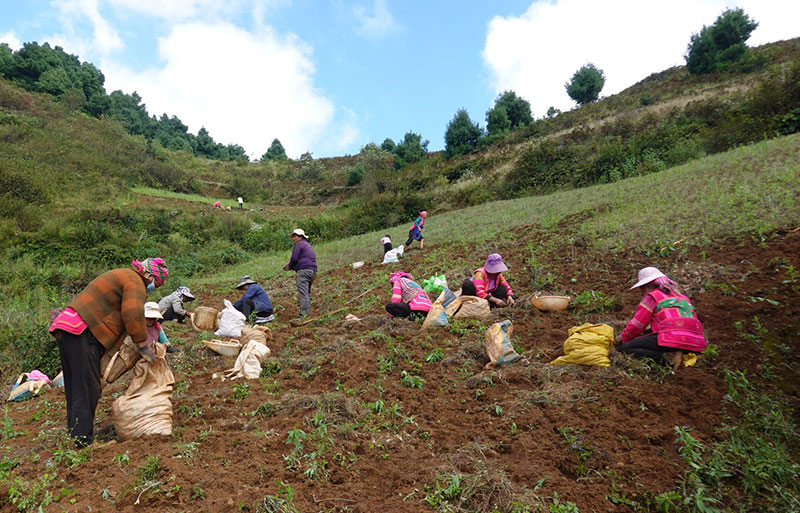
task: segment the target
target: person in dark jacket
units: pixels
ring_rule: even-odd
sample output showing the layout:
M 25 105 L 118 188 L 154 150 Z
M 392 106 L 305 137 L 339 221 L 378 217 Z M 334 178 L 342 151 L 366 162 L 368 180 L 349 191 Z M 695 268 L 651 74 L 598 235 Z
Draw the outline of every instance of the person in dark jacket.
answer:
M 293 251 L 289 262 L 283 269 L 288 271 L 292 270 L 296 271 L 296 281 L 300 310 L 299 317 L 303 318 L 310 315 L 311 307 L 310 292 L 312 283 L 315 281 L 317 273 L 317 266 L 315 253 L 303 229 L 296 229 L 289 235 L 294 243 Z
M 143 357 L 152 363 L 156 356 L 148 335 L 144 314 L 144 306 L 147 292 L 162 285 L 168 276 L 167 264 L 160 258 L 148 258 L 142 261 L 134 260 L 130 268 L 110 270 L 96 278 L 60 312 L 56 314 L 48 331 L 57 339 L 61 359 L 65 390 L 68 433 L 79 447 L 91 444 L 94 438 L 93 428 L 95 411 L 101 392 L 100 360 L 104 351 L 114 349 L 127 334 L 137 346 Z
M 260 324 L 270 322 L 274 320 L 273 307 L 268 294 L 264 289 L 248 276 L 244 276 L 236 287 L 237 290 L 244 290 L 243 296 L 233 304 L 234 308 L 242 312 L 249 321 L 252 314 L 255 311 L 255 323 Z

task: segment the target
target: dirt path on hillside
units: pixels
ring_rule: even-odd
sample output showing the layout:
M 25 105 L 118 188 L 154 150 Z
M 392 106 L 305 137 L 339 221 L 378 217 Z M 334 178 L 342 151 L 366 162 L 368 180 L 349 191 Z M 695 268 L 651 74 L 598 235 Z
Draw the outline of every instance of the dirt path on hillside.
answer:
M 512 319 L 514 339 L 532 363 L 528 366 L 511 365 L 498 372 L 484 372 L 483 336 L 488 323 L 464 322 L 445 329 L 422 332 L 418 323 L 388 318 L 381 305 L 389 300 L 390 288 L 360 300 L 352 310 L 363 320 L 347 327 L 338 319 L 293 329 L 285 323 L 298 312 L 292 294 L 274 295 L 279 324 L 274 325 L 269 375 L 245 384 L 214 379 L 211 374 L 230 367 L 234 360 L 214 355 L 198 342 L 198 335 L 186 326 L 168 324 L 168 335 L 184 351 L 168 357 L 177 379 L 173 437 L 118 442 L 101 436 L 86 460 L 69 469 L 59 440 L 64 414 L 63 394 L 56 388 L 38 399 L 9 405 L 8 414 L 15 429 L 26 433 L 2 442 L 3 456 L 17 463 L 10 476 L 26 480 L 25 493 L 35 492 L 34 484 L 47 475 L 57 502 L 44 511 L 194 512 L 277 511 L 281 500 L 292 502 L 299 512 L 435 512 L 436 482 L 447 488 L 443 475 L 462 474 L 461 497 L 469 511 L 511 511 L 511 499 L 547 504 L 555 498 L 575 502 L 581 511 L 630 512 L 622 502 L 674 489 L 684 468 L 674 442 L 676 426 L 687 426 L 702 443 L 719 439 L 727 386 L 718 374 L 722 368 L 744 369 L 756 381 L 769 364 L 772 378 L 764 385 L 783 388 L 799 407 L 796 379 L 800 309 L 797 299 L 798 280 L 790 281 L 789 265 L 800 269 L 800 234 L 776 234 L 759 244 L 734 241 L 710 248 L 677 250 L 667 257 L 648 257 L 636 252 L 608 255 L 588 252 L 584 241 L 558 247 L 548 260 L 556 277 L 551 290 L 573 294 L 593 289 L 619 301 L 621 307 L 600 313 L 540 313 L 525 301 L 532 291 L 526 240 L 546 245 L 550 237 L 529 226 L 511 240 L 490 246 L 454 245 L 444 248 L 429 240 L 424 252 L 410 249 L 401 265 L 421 278 L 444 270 L 450 283 L 457 283 L 490 251 L 500 251 L 512 270 L 508 273 L 519 300 L 518 306 L 494 312 L 495 320 Z M 631 315 L 641 296 L 627 291 L 638 268 L 656 264 L 681 283 L 697 308 L 710 341 L 720 353 L 676 374 L 612 352 L 610 368 L 545 365 L 561 354 L 567 329 L 584 321 L 624 323 Z M 357 270 L 347 267 L 323 274 L 312 292 L 316 314 L 364 291 L 361 285 L 387 276 L 387 267 L 370 263 Z M 127 377 L 104 390 L 96 424 L 103 431 L 110 425 L 111 401 L 126 389 Z M 157 476 L 148 483 L 138 477 L 149 456 L 160 458 Z M 211 287 L 199 295 L 198 304 L 221 307 L 222 295 Z M 16 511 L 7 497 L 12 480 L 0 485 L 0 513 Z M 290 431 L 302 429 L 301 450 L 286 441 Z M 422 389 L 403 386 L 404 375 L 423 378 Z M 444 354 L 441 362 L 425 361 L 437 347 Z M 561 232 L 569 233 L 569 219 Z

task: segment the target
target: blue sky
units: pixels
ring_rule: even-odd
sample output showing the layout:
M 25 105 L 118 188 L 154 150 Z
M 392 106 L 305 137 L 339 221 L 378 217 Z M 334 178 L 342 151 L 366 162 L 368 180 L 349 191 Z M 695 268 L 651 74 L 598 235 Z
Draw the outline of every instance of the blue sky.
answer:
M 711 23 L 727 7 L 741 7 L 760 24 L 748 44 L 753 45 L 800 36 L 800 2 L 769 0 L 671 0 L 560 0 L 535 2 L 531 0 L 53 0 L 0 0 L 0 40 L 15 49 L 27 41 L 48 42 L 97 65 L 105 74 L 107 91 L 139 92 L 150 113 L 176 115 L 195 133 L 204 125 L 218 142 L 241 144 L 252 158 L 259 158 L 277 136 L 293 159 L 308 150 L 318 157 L 357 153 L 368 141 L 379 143 L 388 136 L 398 142 L 409 129 L 429 140 L 429 150 L 442 150 L 445 127 L 459 108 L 466 108 L 472 119 L 485 126 L 485 114 L 501 91 L 512 90 L 529 101 L 536 116 L 542 116 L 551 105 L 565 111 L 575 106 L 564 91 L 564 84 L 581 65 L 591 61 L 605 72 L 607 80 L 603 96 L 615 93 L 653 73 L 682 63 L 690 34 Z

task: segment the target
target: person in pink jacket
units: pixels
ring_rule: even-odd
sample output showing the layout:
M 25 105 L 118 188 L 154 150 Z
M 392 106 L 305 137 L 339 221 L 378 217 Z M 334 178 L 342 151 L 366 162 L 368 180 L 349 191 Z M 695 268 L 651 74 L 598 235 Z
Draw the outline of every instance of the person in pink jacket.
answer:
M 474 296 L 487 299 L 491 308 L 510 306 L 514 304 L 513 291 L 511 287 L 502 275 L 503 270 L 507 272 L 508 268 L 504 263 L 501 254 L 494 253 L 488 256 L 483 267 L 475 270 L 472 277 L 464 281 L 461 288 L 461 292 L 462 296 Z
M 413 319 L 424 318 L 432 307 L 432 302 L 420 285 L 414 280 L 413 275 L 400 271 L 390 274 L 390 281 L 393 285 L 392 298 L 391 302 L 385 305 L 386 311 L 393 317 L 405 317 Z
M 702 353 L 706 346 L 702 326 L 688 297 L 679 292 L 678 285 L 655 267 L 646 267 L 638 272 L 639 280 L 631 289 L 642 287 L 644 295 L 633 318 L 616 338 L 616 342 L 622 344 L 616 347 L 619 352 L 632 354 L 636 357 L 648 357 L 660 363 L 665 362 L 665 355 L 670 358 L 675 371 L 682 365 L 684 351 L 698 353 Z

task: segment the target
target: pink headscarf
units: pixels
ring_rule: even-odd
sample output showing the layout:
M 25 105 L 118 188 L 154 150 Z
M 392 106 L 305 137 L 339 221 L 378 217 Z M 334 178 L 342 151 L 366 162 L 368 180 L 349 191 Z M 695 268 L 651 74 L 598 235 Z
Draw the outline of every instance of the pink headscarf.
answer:
M 665 289 L 671 293 L 676 294 L 680 293 L 678 286 L 678 284 L 666 276 L 662 276 L 653 280 L 653 283 L 657 285 L 661 288 Z
M 413 280 L 413 276 L 408 273 L 402 271 L 398 271 L 390 274 L 390 279 L 389 277 L 390 282 L 392 282 L 403 277 Z
M 157 287 L 161 286 L 167 278 L 168 274 L 168 269 L 164 260 L 160 258 L 146 258 L 141 262 L 137 260 L 132 261 L 131 266 L 134 270 L 141 274 L 148 272 L 154 275 L 154 282 Z

